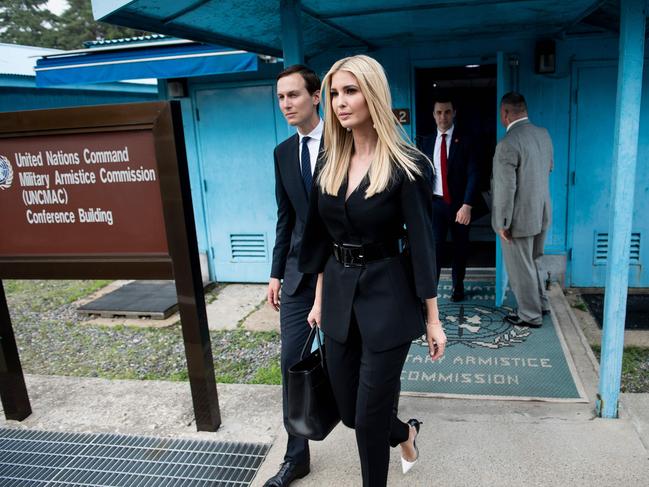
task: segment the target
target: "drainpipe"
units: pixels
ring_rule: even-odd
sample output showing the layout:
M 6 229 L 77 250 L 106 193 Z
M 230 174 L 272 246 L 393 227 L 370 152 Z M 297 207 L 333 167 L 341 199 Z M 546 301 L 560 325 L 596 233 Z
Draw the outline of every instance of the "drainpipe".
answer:
M 605 288 L 604 317 L 600 366 L 599 390 L 596 404 L 597 414 L 603 418 L 618 418 L 618 405 L 620 389 L 628 283 L 630 248 L 635 186 L 643 72 L 645 29 L 647 6 L 646 0 L 622 0 L 620 8 L 621 16 L 620 26 L 619 57 L 611 187 L 609 218 L 609 250 Z

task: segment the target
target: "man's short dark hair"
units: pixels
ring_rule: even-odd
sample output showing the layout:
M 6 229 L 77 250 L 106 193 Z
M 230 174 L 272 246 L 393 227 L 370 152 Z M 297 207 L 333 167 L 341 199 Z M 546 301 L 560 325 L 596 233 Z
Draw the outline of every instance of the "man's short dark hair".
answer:
M 527 112 L 527 105 L 524 97 L 522 94 L 515 92 L 508 92 L 502 97 L 501 101 L 501 105 L 505 107 L 507 111 L 514 115 L 518 115 Z
M 301 75 L 305 82 L 306 89 L 311 96 L 317 91 L 321 89 L 321 83 L 319 78 L 315 72 L 307 66 L 301 64 L 297 64 L 288 67 L 278 74 L 276 79 L 277 81 L 282 78 L 296 73 Z
M 435 99 L 433 103 L 433 109 L 436 103 L 444 104 L 449 103 L 452 107 L 454 111 L 455 109 L 455 104 L 451 98 L 449 97 L 442 96 L 435 98 Z

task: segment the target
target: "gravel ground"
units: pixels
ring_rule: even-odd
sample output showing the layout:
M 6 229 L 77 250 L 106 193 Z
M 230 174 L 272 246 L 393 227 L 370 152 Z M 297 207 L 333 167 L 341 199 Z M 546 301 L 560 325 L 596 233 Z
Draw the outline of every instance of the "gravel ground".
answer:
M 3 281 L 24 371 L 31 374 L 79 376 L 113 378 L 187 380 L 187 372 L 180 323 L 164 329 L 146 329 L 123 327 L 104 327 L 87 324 L 88 319 L 77 315 L 73 302 L 105 286 L 111 281 L 81 281 L 7 280 Z M 223 383 L 251 383 L 280 384 L 279 358 L 280 350 L 279 334 L 272 332 L 254 332 L 239 329 L 228 331 L 210 331 L 217 381 Z M 627 347 L 625 351 L 622 378 L 622 392 L 649 393 L 649 348 Z M 223 286 L 218 286 L 206 295 L 206 302 L 213 301 Z M 593 347 L 598 358 L 600 348 Z
M 645 393 L 649 392 L 649 348 L 633 347 L 625 347 L 624 351 L 622 369 L 621 388 L 621 392 L 632 393 Z M 600 347 L 591 347 L 599 361 L 601 351 Z
M 180 323 L 164 329 L 146 329 L 123 327 L 104 327 L 87 324 L 87 318 L 78 316 L 72 302 L 106 285 L 109 281 L 8 281 L 3 281 L 24 372 L 34 374 L 82 376 L 111 378 L 188 380 Z M 210 332 L 217 381 L 224 383 L 280 383 L 279 356 L 280 351 L 279 336 L 276 332 L 254 332 L 238 329 L 229 331 L 216 331 Z M 218 286 L 205 297 L 209 303 L 222 288 Z

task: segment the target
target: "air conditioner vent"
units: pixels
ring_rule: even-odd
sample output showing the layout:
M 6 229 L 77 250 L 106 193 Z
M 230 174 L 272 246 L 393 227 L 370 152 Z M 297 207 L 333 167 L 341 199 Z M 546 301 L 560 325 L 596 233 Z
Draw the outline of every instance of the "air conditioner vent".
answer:
M 261 262 L 267 260 L 267 250 L 265 234 L 261 233 L 249 234 L 230 234 L 231 257 L 234 262 Z
M 595 265 L 607 265 L 609 247 L 609 234 L 604 232 L 596 232 L 595 234 L 593 255 Z M 629 265 L 640 265 L 641 233 L 639 232 L 634 232 L 631 234 L 630 249 L 630 256 Z

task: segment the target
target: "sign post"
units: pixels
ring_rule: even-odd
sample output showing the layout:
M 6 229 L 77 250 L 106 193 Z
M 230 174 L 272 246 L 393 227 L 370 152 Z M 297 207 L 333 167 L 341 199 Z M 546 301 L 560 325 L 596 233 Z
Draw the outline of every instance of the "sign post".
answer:
M 3 231 L 0 235 L 0 279 L 85 279 L 89 278 L 128 279 L 175 279 L 192 396 L 198 431 L 216 431 L 221 422 L 200 267 L 179 103 L 174 101 L 6 113 L 0 114 L 0 208 Z M 0 395 L 8 419 L 23 419 L 31 413 L 6 301 L 0 292 L 0 333 L 2 355 L 0 359 Z
M 6 419 L 21 421 L 31 414 L 31 407 L 28 396 L 18 352 L 12 328 L 2 282 L 0 280 L 0 397 Z

